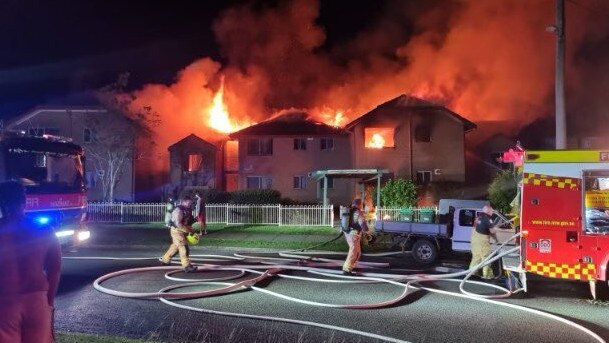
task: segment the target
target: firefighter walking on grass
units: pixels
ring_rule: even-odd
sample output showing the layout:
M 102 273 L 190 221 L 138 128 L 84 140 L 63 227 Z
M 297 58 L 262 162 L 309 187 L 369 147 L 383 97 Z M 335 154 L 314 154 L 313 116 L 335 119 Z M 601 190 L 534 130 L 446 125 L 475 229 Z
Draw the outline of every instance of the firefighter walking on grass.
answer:
M 491 252 L 490 238 L 493 237 L 496 241 L 496 232 L 497 230 L 491 218 L 493 214 L 493 208 L 487 205 L 482 208 L 482 213 L 476 218 L 472 232 L 471 241 L 471 245 L 472 259 L 470 265 L 470 269 L 482 262 Z M 493 279 L 494 277 L 492 268 L 489 264 L 482 268 L 482 279 Z
M 361 199 L 357 198 L 353 200 L 353 201 L 348 213 L 348 217 L 343 226 L 344 235 L 349 248 L 348 254 L 343 266 L 343 275 L 355 275 L 353 269 L 361 256 L 361 241 L 362 233 L 366 233 L 369 231 L 362 208 L 362 203 Z
M 189 197 L 184 197 L 180 202 L 179 206 L 175 207 L 171 213 L 171 218 L 168 224 L 170 228 L 170 232 L 172 243 L 166 253 L 163 255 L 162 260 L 163 264 L 169 265 L 172 258 L 175 254 L 179 252 L 182 268 L 183 266 L 185 272 L 191 272 L 196 271 L 197 268 L 190 263 L 189 250 L 186 236 L 189 234 L 194 234 L 192 227 L 195 220 L 192 214 L 192 199 Z

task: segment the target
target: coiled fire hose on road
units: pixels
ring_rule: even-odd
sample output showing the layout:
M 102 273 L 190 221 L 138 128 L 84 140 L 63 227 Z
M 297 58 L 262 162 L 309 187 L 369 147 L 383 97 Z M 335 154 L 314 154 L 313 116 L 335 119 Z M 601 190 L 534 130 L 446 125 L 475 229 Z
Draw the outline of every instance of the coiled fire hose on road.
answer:
M 478 301 L 521 311 L 565 324 L 584 333 L 596 342 L 607 343 L 604 339 L 584 326 L 556 315 L 528 307 L 495 300 L 508 297 L 522 289 L 511 290 L 501 286 L 482 282 L 469 280 L 472 275 L 482 267 L 489 265 L 505 256 L 519 252 L 519 246 L 503 251 L 504 246 L 521 235 L 517 234 L 510 238 L 478 265 L 465 271 L 443 274 L 395 274 L 371 272 L 363 272 L 355 276 L 346 276 L 336 269 L 342 265 L 341 261 L 305 255 L 304 250 L 281 252 L 278 257 L 274 257 L 237 254 L 233 256 L 215 255 L 190 255 L 199 272 L 230 271 L 236 274 L 228 276 L 202 279 L 185 279 L 174 277 L 182 270 L 171 266 L 145 267 L 122 270 L 104 275 L 95 280 L 93 284 L 94 288 L 101 292 L 120 297 L 146 299 L 158 299 L 165 304 L 179 308 L 198 312 L 228 316 L 305 325 L 334 330 L 389 342 L 408 342 L 400 339 L 348 328 L 316 322 L 270 316 L 220 311 L 191 306 L 175 302 L 175 300 L 200 298 L 227 294 L 240 290 L 248 289 L 285 300 L 311 306 L 351 309 L 372 309 L 390 306 L 401 302 L 414 293 L 422 290 L 435 293 Z M 275 277 L 311 282 L 350 284 L 384 283 L 403 288 L 401 294 L 393 299 L 380 302 L 343 304 L 335 304 L 323 303 L 301 299 L 257 287 L 256 283 Z M 151 271 L 167 271 L 164 278 L 181 283 L 163 288 L 156 292 L 127 292 L 110 289 L 102 285 L 107 280 L 124 275 Z M 422 284 L 435 281 L 459 282 L 459 293 L 423 286 Z M 67 259 L 118 260 L 157 260 L 157 257 L 132 258 L 110 257 L 63 257 Z M 488 287 L 501 292 L 500 294 L 477 294 L 464 289 L 468 284 Z M 387 263 L 358 262 L 358 269 L 380 268 L 389 267 Z M 178 292 L 177 289 L 211 284 L 219 287 L 209 290 Z M 324 278 L 283 274 L 287 271 L 304 271 Z M 221 265 L 212 263 L 228 261 L 243 262 L 258 262 L 258 264 Z M 244 277 L 248 273 L 255 277 L 232 283 L 228 281 Z

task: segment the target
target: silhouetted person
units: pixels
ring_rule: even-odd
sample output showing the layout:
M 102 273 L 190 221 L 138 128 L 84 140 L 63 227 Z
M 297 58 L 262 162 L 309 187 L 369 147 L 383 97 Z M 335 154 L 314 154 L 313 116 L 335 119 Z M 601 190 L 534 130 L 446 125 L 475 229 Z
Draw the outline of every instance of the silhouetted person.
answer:
M 16 182 L 2 182 L 0 186 L 0 269 L 0 338 L 0 343 L 49 343 L 54 341 L 52 322 L 54 301 L 60 278 L 61 252 L 59 243 L 53 230 L 49 227 L 38 227 L 24 218 L 25 194 L 23 186 Z

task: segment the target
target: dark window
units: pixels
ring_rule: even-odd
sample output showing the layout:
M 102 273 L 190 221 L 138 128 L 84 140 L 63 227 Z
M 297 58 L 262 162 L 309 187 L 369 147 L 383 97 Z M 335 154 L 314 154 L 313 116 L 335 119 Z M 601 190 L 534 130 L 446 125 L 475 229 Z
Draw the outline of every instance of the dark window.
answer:
M 306 176 L 301 176 L 295 176 L 293 179 L 293 188 L 296 189 L 306 189 L 307 185 L 307 181 Z
M 260 189 L 260 177 L 247 177 L 247 186 L 246 184 L 247 189 Z
M 294 150 L 306 150 L 306 139 L 304 138 L 295 138 L 293 144 L 294 144 L 293 146 Z
M 273 142 L 272 138 L 263 138 L 259 139 L 247 139 L 247 154 L 253 156 L 269 156 L 273 154 Z
M 334 187 L 334 179 L 330 177 L 327 178 L 328 189 L 333 189 Z M 324 183 L 322 178 L 319 183 L 320 191 L 323 191 L 323 187 Z
M 248 139 L 247 142 L 247 154 L 250 155 L 260 155 L 260 143 L 258 139 Z
M 420 124 L 415 128 L 414 133 L 415 141 L 418 142 L 431 142 L 431 129 L 430 125 L 426 124 Z
M 416 183 L 422 185 L 430 184 L 432 175 L 431 171 L 417 171 L 416 178 Z
M 45 134 L 55 136 L 60 136 L 61 134 L 61 130 L 58 128 L 46 128 L 44 132 Z
M 459 214 L 459 226 L 469 227 L 473 227 L 475 219 L 476 214 L 476 210 L 461 210 Z
M 252 176 L 246 178 L 247 188 L 250 189 L 271 189 L 272 187 L 272 177 Z
M 334 138 L 321 138 L 320 143 L 320 150 L 333 150 L 334 148 Z
M 83 132 L 83 142 L 86 143 L 91 143 L 93 140 L 92 129 L 86 128 L 85 128 Z

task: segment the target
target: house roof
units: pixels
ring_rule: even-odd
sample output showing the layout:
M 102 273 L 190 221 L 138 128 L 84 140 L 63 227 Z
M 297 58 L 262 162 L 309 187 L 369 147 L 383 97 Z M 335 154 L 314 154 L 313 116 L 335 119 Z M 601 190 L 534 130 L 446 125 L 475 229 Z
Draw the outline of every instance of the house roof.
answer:
M 300 112 L 290 112 L 254 125 L 233 133 L 228 136 L 233 139 L 243 136 L 282 136 L 305 135 L 344 135 L 349 134 L 344 129 L 331 126 L 313 119 L 306 113 Z
M 190 134 L 184 138 L 168 147 L 169 151 L 179 148 L 183 146 L 194 147 L 198 147 L 217 150 L 216 145 L 206 141 L 199 137 L 194 134 Z
M 380 109 L 391 107 L 401 109 L 417 110 L 430 109 L 439 110 L 456 119 L 462 122 L 464 127 L 465 132 L 471 131 L 477 127 L 476 124 L 470 121 L 447 108 L 441 105 L 409 95 L 403 94 L 382 104 L 351 122 L 345 126 L 345 129 L 350 130 L 361 122 L 378 114 Z
M 43 106 L 38 106 L 27 112 L 15 118 L 8 123 L 7 128 L 11 129 L 28 121 L 32 119 L 38 115 L 42 113 L 66 113 L 67 111 L 74 112 L 97 113 L 104 113 L 108 112 L 105 108 L 98 106 L 70 106 L 48 105 Z

